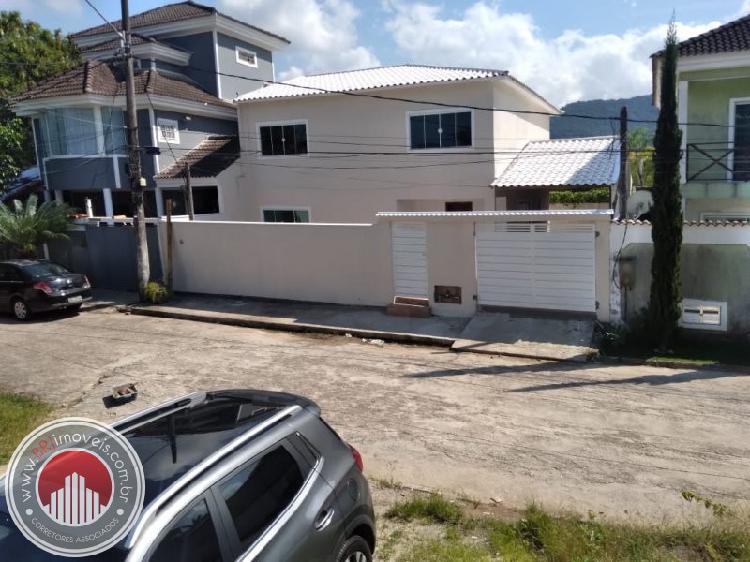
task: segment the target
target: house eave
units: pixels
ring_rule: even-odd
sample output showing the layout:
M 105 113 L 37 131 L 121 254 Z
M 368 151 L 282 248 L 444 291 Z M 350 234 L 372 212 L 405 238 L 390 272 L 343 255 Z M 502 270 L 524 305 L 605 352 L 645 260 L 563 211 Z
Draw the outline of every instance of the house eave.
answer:
M 70 96 L 50 97 L 18 102 L 13 106 L 13 111 L 20 116 L 31 116 L 47 109 L 95 105 L 93 106 L 108 106 L 125 107 L 125 96 L 107 96 L 87 94 Z M 237 120 L 236 109 L 232 107 L 223 107 L 166 96 L 154 95 L 146 96 L 141 94 L 136 96 L 136 105 L 138 109 L 144 109 L 152 107 L 172 111 L 180 111 L 190 114 L 217 118 L 227 120 Z

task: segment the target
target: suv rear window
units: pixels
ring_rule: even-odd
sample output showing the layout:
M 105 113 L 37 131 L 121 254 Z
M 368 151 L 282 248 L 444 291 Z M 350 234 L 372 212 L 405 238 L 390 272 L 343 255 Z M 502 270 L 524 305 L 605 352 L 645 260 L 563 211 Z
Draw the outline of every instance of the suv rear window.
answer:
M 24 272 L 33 278 L 37 278 L 44 277 L 69 274 L 69 272 L 66 268 L 54 263 L 36 263 L 22 267 Z
M 174 561 L 187 562 L 217 562 L 222 560 L 218 538 L 214 524 L 207 507 L 205 500 L 200 500 L 177 520 L 162 539 L 154 552 L 149 558 L 149 562 L 170 562 Z
M 282 445 L 267 453 L 260 459 L 251 463 L 219 484 L 219 492 L 225 501 L 235 525 L 242 548 L 247 549 L 292 501 L 303 484 L 304 478 L 297 461 Z

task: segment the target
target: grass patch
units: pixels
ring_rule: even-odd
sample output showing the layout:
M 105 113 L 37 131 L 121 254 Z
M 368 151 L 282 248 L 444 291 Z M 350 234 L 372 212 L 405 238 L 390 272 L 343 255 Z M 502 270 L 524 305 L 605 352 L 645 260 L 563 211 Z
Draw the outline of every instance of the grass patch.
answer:
M 0 465 L 7 464 L 12 453 L 24 437 L 47 417 L 52 410 L 51 406 L 36 399 L 20 395 L 5 393 L 0 393 Z
M 433 562 L 499 560 L 511 560 L 517 562 L 581 562 L 594 561 L 613 562 L 678 561 L 682 560 L 706 562 L 750 562 L 750 526 L 747 521 L 735 516 L 721 516 L 711 525 L 703 527 L 686 527 L 618 525 L 597 520 L 594 516 L 554 515 L 535 505 L 529 506 L 518 520 L 509 522 L 487 516 L 471 517 L 464 513 L 460 507 L 435 494 L 427 497 L 418 497 L 396 504 L 386 513 L 386 517 L 403 521 L 418 521 L 445 526 L 443 538 L 424 537 L 413 544 L 406 553 L 395 559 L 401 562 L 423 560 Z
M 418 496 L 406 501 L 397 503 L 385 512 L 385 517 L 392 519 L 397 519 L 405 522 L 416 520 L 440 524 L 458 524 L 463 518 L 463 512 L 461 508 L 438 494 L 431 494 L 428 496 Z

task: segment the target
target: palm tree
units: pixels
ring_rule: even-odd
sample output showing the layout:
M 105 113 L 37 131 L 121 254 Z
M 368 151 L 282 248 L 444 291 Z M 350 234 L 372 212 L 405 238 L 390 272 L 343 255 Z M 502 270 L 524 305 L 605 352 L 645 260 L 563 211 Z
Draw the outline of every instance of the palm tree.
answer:
M 34 257 L 38 246 L 50 240 L 68 238 L 66 234 L 69 220 L 69 209 L 66 205 L 50 201 L 38 205 L 38 199 L 36 195 L 31 195 L 25 203 L 14 199 L 12 207 L 0 202 L 0 243 L 7 244 L 23 257 Z

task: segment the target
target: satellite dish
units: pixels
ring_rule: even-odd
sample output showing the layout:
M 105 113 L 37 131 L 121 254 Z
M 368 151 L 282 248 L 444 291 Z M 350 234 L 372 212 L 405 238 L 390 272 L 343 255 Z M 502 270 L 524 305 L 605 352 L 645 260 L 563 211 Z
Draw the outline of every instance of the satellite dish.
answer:
M 627 216 L 630 218 L 636 218 L 636 219 L 648 214 L 652 207 L 653 201 L 651 191 L 647 189 L 641 189 L 636 191 L 628 197 L 627 212 Z

